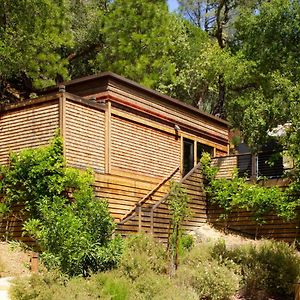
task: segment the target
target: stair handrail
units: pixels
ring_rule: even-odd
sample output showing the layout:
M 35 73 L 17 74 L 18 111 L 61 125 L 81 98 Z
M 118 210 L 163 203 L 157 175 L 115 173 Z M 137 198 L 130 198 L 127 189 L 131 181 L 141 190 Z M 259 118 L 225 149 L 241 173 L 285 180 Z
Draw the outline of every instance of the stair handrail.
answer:
M 169 196 L 170 194 L 170 192 L 160 199 L 156 204 L 152 206 L 150 213 L 150 231 L 153 235 L 154 225 L 154 218 L 153 213 L 154 215 L 154 210 L 158 207 L 163 203 L 164 203 Z M 181 184 L 185 182 L 195 171 L 201 167 L 201 162 L 200 162 L 190 170 L 179 182 Z
M 139 212 L 139 214 L 141 210 L 141 206 L 155 193 L 168 181 L 179 171 L 180 167 L 178 165 L 168 176 L 163 179 L 150 191 L 139 201 L 136 203 L 134 208 L 125 215 L 119 223 L 121 225 L 130 220 L 135 212 Z

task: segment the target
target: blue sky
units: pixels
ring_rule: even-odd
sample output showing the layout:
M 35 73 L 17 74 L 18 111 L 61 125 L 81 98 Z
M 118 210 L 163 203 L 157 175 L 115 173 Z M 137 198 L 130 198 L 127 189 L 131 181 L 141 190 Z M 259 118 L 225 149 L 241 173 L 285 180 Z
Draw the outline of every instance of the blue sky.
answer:
M 168 4 L 171 12 L 172 11 L 175 10 L 178 6 L 177 0 L 168 0 Z

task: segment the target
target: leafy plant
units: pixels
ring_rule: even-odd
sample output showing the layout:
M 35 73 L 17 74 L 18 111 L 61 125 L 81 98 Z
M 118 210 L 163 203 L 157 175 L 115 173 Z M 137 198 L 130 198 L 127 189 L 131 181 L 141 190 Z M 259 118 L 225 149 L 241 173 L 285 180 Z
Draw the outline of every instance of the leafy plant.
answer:
M 222 262 L 231 261 L 240 266 L 242 270 L 243 282 L 243 292 L 249 296 L 254 296 L 259 290 L 267 294 L 280 295 L 285 297 L 285 299 L 293 293 L 294 284 L 299 279 L 300 273 L 300 260 L 295 248 L 283 242 L 269 241 L 264 241 L 261 243 L 256 245 L 250 244 L 239 247 L 238 248 L 228 249 L 224 243 L 215 245 L 212 249 L 212 256 Z
M 216 178 L 217 169 L 211 165 L 211 160 L 208 154 L 204 154 L 201 159 L 203 173 L 207 181 L 206 191 L 210 201 L 218 205 L 224 209 L 224 214 L 221 216 L 226 220 L 233 209 L 244 209 L 253 212 L 253 220 L 260 225 L 265 222 L 264 217 L 267 213 L 274 213 L 286 220 L 290 220 L 297 217 L 296 209 L 299 204 L 298 198 L 290 197 L 290 189 L 283 190 L 278 187 L 265 187 L 260 184 L 250 183 L 247 182 L 246 178 L 239 178 L 236 171 L 231 179 L 220 178 Z
M 161 273 L 165 274 L 167 270 L 167 257 L 164 246 L 158 243 L 154 240 L 152 236 L 141 234 L 135 235 L 126 239 L 124 251 L 120 263 L 120 268 L 130 279 L 134 280 L 148 272 Z
M 24 222 L 23 231 L 36 239 L 38 247 L 42 252 L 41 257 L 48 268 L 58 268 L 70 275 L 87 275 L 91 272 L 108 269 L 116 266 L 120 258 L 122 246 L 121 239 L 112 237 L 115 225 L 109 213 L 107 202 L 95 198 L 92 187 L 93 177 L 91 171 L 83 172 L 70 168 L 66 168 L 63 156 L 63 146 L 61 138 L 58 133 L 49 146 L 40 148 L 23 150 L 19 154 L 13 153 L 10 158 L 10 164 L 3 170 L 2 190 L 7 211 L 16 203 L 25 204 L 23 214 Z
M 182 224 L 184 220 L 188 215 L 189 211 L 188 207 L 189 197 L 185 189 L 181 185 L 180 183 L 175 182 L 171 182 L 171 186 L 169 195 L 167 201 L 171 216 L 171 225 L 172 231 L 170 237 L 169 243 L 170 247 L 169 248 L 171 256 L 171 269 L 177 269 L 178 263 L 179 240 L 180 236 L 180 231 Z M 173 270 L 171 270 L 172 274 Z

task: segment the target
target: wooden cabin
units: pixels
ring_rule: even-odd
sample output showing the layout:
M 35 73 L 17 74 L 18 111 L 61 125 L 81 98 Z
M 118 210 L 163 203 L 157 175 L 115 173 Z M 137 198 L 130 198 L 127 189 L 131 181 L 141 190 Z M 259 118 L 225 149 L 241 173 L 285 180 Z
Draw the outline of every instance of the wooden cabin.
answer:
M 90 167 L 95 170 L 95 189 L 97 196 L 108 200 L 111 213 L 117 222 L 122 233 L 140 230 L 151 231 L 162 237 L 166 236 L 169 222 L 167 208 L 163 202 L 168 192 L 170 179 L 180 181 L 190 186 L 192 216 L 187 224 L 190 229 L 206 221 L 206 205 L 201 184 L 196 184 L 201 176 L 197 166 L 202 151 L 209 151 L 214 157 L 228 155 L 228 122 L 203 112 L 185 103 L 144 87 L 132 81 L 112 73 L 107 72 L 66 82 L 62 85 L 47 89 L 40 97 L 11 105 L 2 106 L 0 110 L 0 164 L 8 164 L 9 152 L 47 144 L 58 127 L 64 139 L 64 154 L 68 166 L 84 169 Z M 21 224 L 11 223 L 16 236 L 21 230 Z M 150 210 L 156 205 L 154 212 Z

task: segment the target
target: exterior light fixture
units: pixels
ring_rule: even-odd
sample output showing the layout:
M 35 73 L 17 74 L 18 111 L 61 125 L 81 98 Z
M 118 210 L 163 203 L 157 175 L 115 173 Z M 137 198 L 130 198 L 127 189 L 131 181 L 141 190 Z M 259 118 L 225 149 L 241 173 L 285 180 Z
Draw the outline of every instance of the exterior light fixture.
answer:
M 65 85 L 59 85 L 59 92 L 62 93 L 66 92 L 66 90 Z
M 176 124 L 174 126 L 175 131 L 177 131 L 177 132 L 181 130 L 180 126 Z

